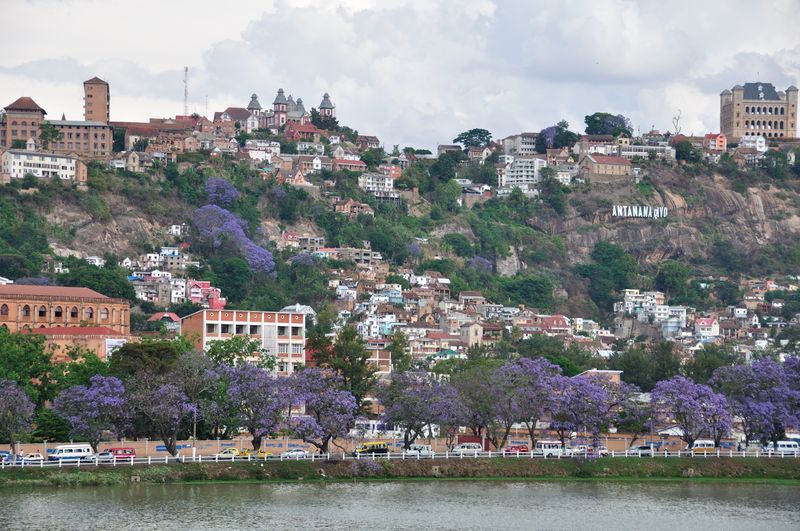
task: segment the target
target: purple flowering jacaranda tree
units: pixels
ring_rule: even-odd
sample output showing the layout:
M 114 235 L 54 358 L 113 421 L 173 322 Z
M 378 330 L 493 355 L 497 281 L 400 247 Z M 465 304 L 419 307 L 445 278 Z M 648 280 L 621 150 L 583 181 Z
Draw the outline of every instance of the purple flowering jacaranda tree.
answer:
M 291 399 L 287 379 L 277 379 L 270 371 L 249 363 L 242 363 L 235 366 L 224 368 L 224 378 L 227 384 L 226 402 L 229 409 L 229 418 L 239 427 L 246 428 L 251 435 L 253 449 L 257 451 L 261 448 L 262 438 L 277 431 L 291 403 Z
M 176 456 L 178 435 L 197 414 L 197 406 L 189 401 L 185 393 L 177 386 L 170 383 L 166 383 L 161 379 L 151 374 L 143 373 L 132 378 L 127 381 L 127 402 L 130 411 L 141 416 L 144 420 L 153 434 L 161 439 L 170 455 Z
M 514 408 L 517 413 L 517 421 L 522 422 L 527 427 L 532 445 L 536 443 L 536 427 L 540 420 L 549 414 L 554 409 L 555 393 L 555 385 L 561 369 L 544 358 L 522 358 L 505 366 L 502 373 L 512 373 L 515 386 L 512 390 L 510 398 L 514 403 Z
M 448 420 L 445 416 L 448 407 L 456 394 L 449 385 L 444 385 L 428 374 L 421 371 L 408 371 L 393 374 L 390 382 L 379 388 L 378 396 L 385 409 L 383 417 L 384 422 L 400 427 L 403 431 L 403 449 L 407 450 L 423 432 L 441 419 Z
M 715 371 L 710 381 L 712 386 L 727 397 L 732 413 L 737 419 L 745 436 L 745 443 L 760 439 L 776 441 L 783 437 L 787 427 L 796 426 L 800 420 L 800 388 L 792 383 L 792 371 L 796 358 L 788 358 L 783 364 L 768 358 L 764 358 L 747 365 L 729 366 L 721 367 Z
M 594 378 L 584 377 L 567 377 L 559 376 L 554 386 L 555 390 L 555 404 L 552 414 L 551 427 L 556 431 L 563 446 L 565 447 L 566 439 L 572 432 L 585 431 L 592 435 L 593 446 L 597 447 L 599 443 L 600 432 L 604 424 L 608 422 L 614 398 L 611 392 Z
M 343 382 L 341 377 L 329 370 L 317 368 L 308 368 L 291 376 L 290 383 L 292 402 L 298 406 L 298 413 L 290 416 L 288 424 L 291 430 L 305 442 L 312 444 L 322 453 L 328 453 L 330 442 L 340 437 L 345 437 L 354 425 L 358 409 L 355 398 L 350 392 L 342 389 Z M 303 413 L 299 413 L 300 407 L 304 409 Z
M 239 199 L 240 195 L 233 183 L 225 179 L 219 178 L 210 178 L 206 181 L 205 190 L 209 203 L 217 205 L 224 208 L 230 207 Z
M 9 380 L 0 380 L 0 441 L 10 444 L 13 452 L 15 441 L 30 430 L 35 407 L 34 404 L 23 390 L 16 382 Z
M 732 422 L 727 401 L 721 393 L 714 392 L 708 385 L 698 384 L 691 380 L 682 376 L 676 376 L 669 380 L 658 382 L 650 395 L 655 419 L 672 423 L 682 432 L 681 438 L 690 448 L 695 441 L 702 436 L 712 437 L 717 441 L 729 433 L 731 429 Z
M 95 452 L 104 432 L 118 433 L 124 429 L 126 424 L 125 389 L 121 381 L 117 377 L 96 375 L 91 378 L 88 386 L 78 385 L 66 389 L 59 394 L 53 405 L 54 411 L 70 425 L 70 437 L 87 439 Z

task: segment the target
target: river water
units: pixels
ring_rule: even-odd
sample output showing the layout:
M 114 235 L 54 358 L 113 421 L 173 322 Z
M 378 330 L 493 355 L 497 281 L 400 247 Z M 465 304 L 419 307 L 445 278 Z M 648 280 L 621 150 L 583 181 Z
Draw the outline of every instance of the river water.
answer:
M 309 484 L 230 484 L 134 485 L 119 487 L 77 487 L 0 490 L 0 529 L 251 529 L 326 529 L 351 531 L 363 529 L 490 530 L 568 529 L 572 530 L 619 529 L 684 531 L 688 529 L 713 530 L 800 530 L 800 486 L 677 482 L 671 483 L 463 481 L 397 482 Z

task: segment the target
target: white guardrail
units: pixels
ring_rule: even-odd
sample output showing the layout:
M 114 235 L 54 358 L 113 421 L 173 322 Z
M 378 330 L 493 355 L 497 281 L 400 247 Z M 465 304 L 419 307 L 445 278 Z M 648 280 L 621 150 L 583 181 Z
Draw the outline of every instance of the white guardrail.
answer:
M 262 462 L 300 461 L 316 462 L 321 461 L 394 460 L 418 460 L 484 458 L 523 458 L 549 460 L 558 459 L 596 459 L 591 453 L 579 452 L 572 452 L 562 455 L 541 455 L 534 451 L 526 452 L 442 452 L 423 455 L 416 453 L 360 454 L 354 455 L 345 453 L 309 454 L 305 456 L 267 456 L 260 458 L 253 456 L 243 456 L 187 455 L 139 458 L 122 458 L 110 460 L 102 460 L 95 457 L 82 459 L 40 460 L 35 461 L 21 460 L 0 462 L 0 470 L 16 468 L 48 468 L 153 465 L 197 463 Z M 742 457 L 769 458 L 799 458 L 800 453 L 796 451 L 788 452 L 754 450 L 746 451 L 722 450 L 718 449 L 714 452 L 679 451 L 675 452 L 621 452 L 609 451 L 607 455 L 598 456 L 597 459 L 618 458 L 632 458 L 643 459 L 659 457 L 731 458 Z

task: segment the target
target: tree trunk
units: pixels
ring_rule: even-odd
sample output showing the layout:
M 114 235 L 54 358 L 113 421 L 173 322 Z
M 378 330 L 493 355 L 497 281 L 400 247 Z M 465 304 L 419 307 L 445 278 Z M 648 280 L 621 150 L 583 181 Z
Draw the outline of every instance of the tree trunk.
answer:
M 261 447 L 263 435 L 258 434 L 254 434 L 252 438 L 252 442 L 253 450 L 257 452 L 261 449 Z

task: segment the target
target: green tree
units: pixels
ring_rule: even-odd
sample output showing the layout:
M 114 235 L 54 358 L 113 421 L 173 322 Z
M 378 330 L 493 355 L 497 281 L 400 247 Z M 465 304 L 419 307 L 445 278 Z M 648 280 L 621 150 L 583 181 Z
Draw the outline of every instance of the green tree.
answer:
M 650 392 L 658 381 L 667 380 L 680 373 L 681 362 L 679 356 L 674 352 L 672 343 L 665 341 L 650 347 L 636 346 L 617 352 L 610 357 L 608 364 L 609 368 L 623 371 L 622 378 L 625 382 L 637 385 L 644 392 Z
M 444 235 L 443 240 L 453 251 L 457 255 L 463 257 L 470 257 L 474 255 L 475 251 L 470 241 L 462 233 L 449 233 Z
M 702 160 L 702 153 L 695 149 L 693 145 L 686 139 L 675 144 L 676 155 L 676 159 L 694 163 Z
M 669 260 L 662 263 L 654 281 L 657 288 L 672 296 L 683 294 L 686 290 L 686 285 L 690 275 L 690 269 L 681 263 L 673 260 Z
M 376 376 L 377 368 L 370 360 L 370 354 L 365 347 L 364 340 L 353 326 L 346 326 L 339 333 L 334 344 L 330 344 L 329 340 L 318 338 L 314 346 L 314 357 L 319 365 L 330 369 L 340 375 L 343 381 L 343 389 L 352 393 L 360 411 L 365 412 L 369 404 L 366 397 L 373 389 L 377 380 Z
M 622 115 L 615 115 L 603 112 L 595 112 L 594 114 L 585 116 L 586 127 L 585 132 L 590 135 L 609 135 L 618 136 L 622 134 L 629 137 L 632 135 L 632 128 L 628 119 Z
M 693 380 L 697 383 L 706 384 L 714 373 L 719 367 L 735 365 L 739 360 L 739 356 L 730 349 L 711 344 L 706 344 L 704 348 L 696 351 L 692 359 L 682 367 L 685 375 Z
M 361 156 L 361 160 L 371 169 L 377 168 L 381 163 L 385 155 L 383 148 L 370 148 L 365 151 Z
M 186 351 L 186 345 L 178 341 L 162 340 L 144 340 L 139 343 L 127 343 L 114 351 L 109 364 L 109 374 L 125 379 L 140 372 L 152 374 L 164 374 L 168 372 L 182 352 Z
M 88 386 L 92 377 L 96 375 L 109 376 L 109 367 L 108 363 L 102 360 L 92 351 L 84 349 L 80 347 L 74 347 L 67 352 L 69 361 L 57 364 L 53 368 L 53 379 L 59 390 L 62 390 L 77 385 Z
M 102 268 L 89 264 L 82 260 L 74 258 L 67 261 L 70 272 L 59 275 L 58 280 L 61 285 L 86 287 L 112 298 L 124 298 L 132 301 L 136 300 L 134 289 L 127 277 L 127 273 L 124 269 L 114 266 Z
M 45 149 L 49 149 L 50 142 L 60 142 L 63 138 L 63 133 L 48 121 L 41 122 L 39 129 L 39 139 L 44 150 Z
M 466 149 L 470 147 L 482 147 L 487 146 L 491 141 L 492 135 L 487 129 L 474 128 L 468 131 L 460 133 L 457 137 L 453 139 L 453 143 L 462 145 Z
M 238 256 L 230 256 L 226 258 L 216 258 L 210 261 L 213 272 L 214 281 L 214 285 L 219 288 L 225 296 L 234 301 L 240 301 L 247 295 L 251 277 L 250 270 L 246 260 Z
M 211 341 L 206 347 L 205 354 L 214 362 L 219 365 L 236 365 L 248 361 L 249 358 L 258 357 L 258 361 L 257 365 L 267 369 L 274 368 L 275 360 L 268 350 L 262 348 L 261 341 L 252 339 L 248 336 L 242 335 L 238 335 L 228 339 Z
M 27 145 L 27 141 L 23 139 L 13 139 L 12 142 L 11 148 L 14 149 L 26 149 Z
M 436 187 L 432 195 L 432 203 L 447 211 L 455 212 L 459 210 L 459 206 L 458 201 L 461 197 L 462 191 L 461 185 L 454 181 L 450 180 Z
M 45 350 L 45 336 L 38 334 L 10 333 L 5 326 L 0 328 L 0 380 L 10 380 L 19 384 L 29 397 L 35 402 L 40 405 L 53 398 L 52 365 L 50 353 Z
M 392 367 L 392 372 L 403 372 L 410 369 L 413 361 L 408 350 L 409 345 L 407 337 L 402 330 L 397 329 L 391 334 L 389 343 L 387 349 L 391 355 Z

